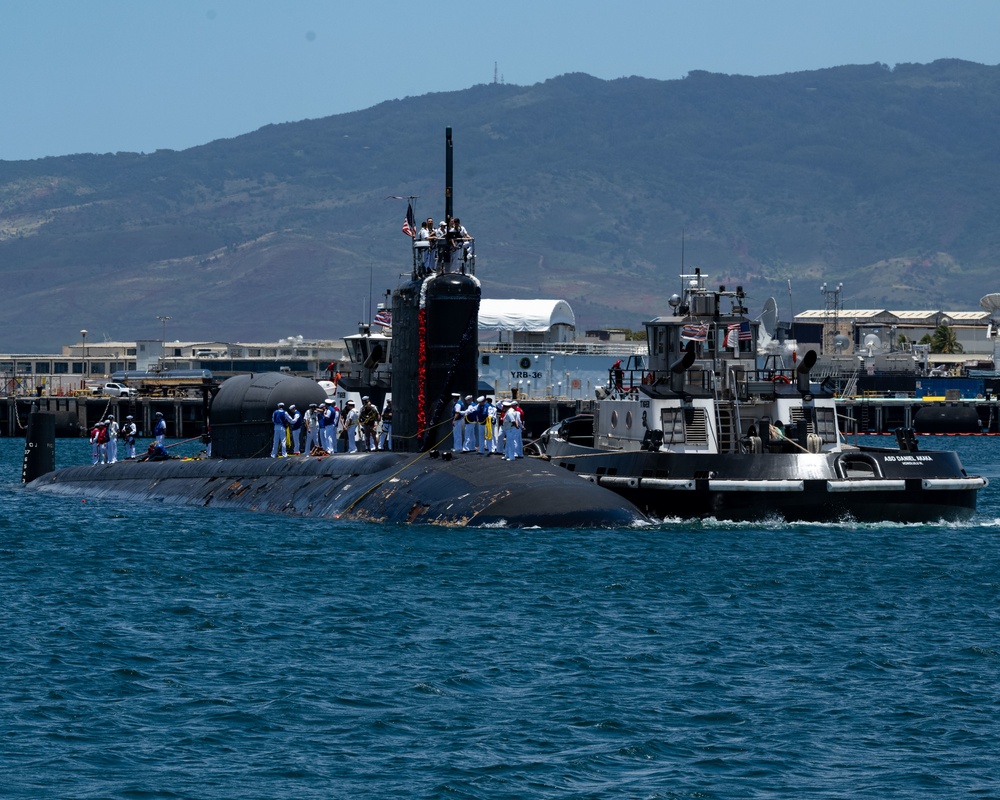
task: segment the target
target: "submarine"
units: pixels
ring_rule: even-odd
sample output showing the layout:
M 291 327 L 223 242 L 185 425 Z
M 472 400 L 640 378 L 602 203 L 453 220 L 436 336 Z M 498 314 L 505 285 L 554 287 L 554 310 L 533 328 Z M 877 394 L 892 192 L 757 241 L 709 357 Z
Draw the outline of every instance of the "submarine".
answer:
M 273 430 L 271 414 L 279 402 L 305 407 L 326 400 L 325 391 L 314 381 L 280 372 L 233 376 L 222 384 L 210 407 L 212 457 L 192 460 L 132 460 L 55 469 L 54 415 L 34 410 L 29 416 L 22 479 L 29 489 L 55 495 L 206 507 L 369 522 L 508 527 L 622 527 L 644 522 L 647 518 L 629 500 L 537 457 L 505 462 L 501 457 L 451 451 L 451 395 L 478 386 L 478 312 L 482 289 L 471 264 L 442 251 L 437 268 L 428 269 L 424 253 L 411 237 L 412 270 L 391 296 L 394 337 L 393 450 L 270 459 Z M 445 216 L 452 218 L 452 132 L 446 128 Z

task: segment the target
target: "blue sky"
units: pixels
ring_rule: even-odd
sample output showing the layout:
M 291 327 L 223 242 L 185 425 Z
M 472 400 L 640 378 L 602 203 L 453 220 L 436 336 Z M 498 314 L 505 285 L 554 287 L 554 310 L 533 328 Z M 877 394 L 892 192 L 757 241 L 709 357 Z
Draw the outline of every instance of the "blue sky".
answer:
M 632 75 L 676 80 L 692 70 L 761 75 L 863 63 L 926 63 L 943 57 L 1000 64 L 1000 3 L 996 0 L 703 0 L 575 0 L 501 0 L 427 4 L 369 0 L 367 4 L 337 0 L 0 0 L 0 74 L 4 86 L 0 133 L 0 161 L 78 153 L 180 149 L 253 131 L 262 126 L 359 110 L 389 99 L 462 89 L 494 80 L 494 63 L 505 83 L 529 85 L 573 71 L 608 79 Z

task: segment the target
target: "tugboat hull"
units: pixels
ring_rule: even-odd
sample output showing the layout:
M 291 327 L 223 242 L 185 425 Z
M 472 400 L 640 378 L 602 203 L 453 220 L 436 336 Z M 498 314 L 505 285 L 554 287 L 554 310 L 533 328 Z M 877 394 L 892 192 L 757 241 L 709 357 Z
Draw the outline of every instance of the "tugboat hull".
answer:
M 709 516 L 729 520 L 758 520 L 776 516 L 791 521 L 835 521 L 839 520 L 917 522 L 966 519 L 975 513 L 977 492 L 987 484 L 984 478 L 967 476 L 955 452 L 907 452 L 871 449 L 833 453 L 712 454 L 653 452 L 608 452 L 550 439 L 545 450 L 552 462 L 596 484 L 614 491 L 654 518 Z

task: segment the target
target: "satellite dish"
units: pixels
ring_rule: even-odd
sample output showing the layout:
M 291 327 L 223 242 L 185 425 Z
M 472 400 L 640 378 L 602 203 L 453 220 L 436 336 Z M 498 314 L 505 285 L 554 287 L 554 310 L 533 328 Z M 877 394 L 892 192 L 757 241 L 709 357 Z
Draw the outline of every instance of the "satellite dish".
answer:
M 774 338 L 776 332 L 777 322 L 777 305 L 774 297 L 769 297 L 765 302 L 760 318 L 761 324 L 765 332 L 769 337 Z
M 841 353 L 850 348 L 851 341 L 850 338 L 843 334 L 837 334 L 833 340 L 834 347 L 837 352 Z
M 870 333 L 864 337 L 862 348 L 868 351 L 869 355 L 881 352 L 882 348 L 882 342 L 876 334 Z
M 997 315 L 1000 311 L 1000 293 L 993 293 L 983 296 L 980 300 L 980 306 L 991 314 L 991 316 Z

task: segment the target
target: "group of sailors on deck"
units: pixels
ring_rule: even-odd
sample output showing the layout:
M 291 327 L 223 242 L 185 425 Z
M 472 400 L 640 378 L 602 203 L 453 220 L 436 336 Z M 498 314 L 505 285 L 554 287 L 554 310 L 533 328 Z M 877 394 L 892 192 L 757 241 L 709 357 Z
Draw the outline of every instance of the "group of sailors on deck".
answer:
M 381 413 L 366 395 L 359 410 L 353 400 L 348 400 L 341 409 L 333 402 L 312 404 L 304 414 L 293 404 L 278 403 L 272 414 L 274 433 L 271 458 L 285 457 L 289 454 L 324 455 L 344 452 L 392 450 L 392 401 L 388 398 Z M 495 403 L 491 397 L 467 395 L 464 399 L 459 393 L 453 393 L 452 441 L 454 451 L 489 455 L 500 454 L 505 461 L 523 458 L 523 442 L 524 412 L 515 398 Z M 303 429 L 305 433 L 304 446 L 300 446 Z
M 97 421 L 90 430 L 90 442 L 92 446 L 92 464 L 113 464 L 118 462 L 118 443 L 121 442 L 129 459 L 136 459 L 136 440 L 139 432 L 132 415 L 126 416 L 124 422 L 120 424 L 113 413 L 109 413 L 106 418 Z M 162 412 L 156 412 L 153 434 L 156 444 L 162 447 L 166 429 L 166 425 Z
M 435 226 L 432 218 L 428 218 L 422 223 L 413 245 L 423 252 L 418 256 L 423 274 L 427 274 L 433 271 L 444 272 L 452 272 L 458 268 L 464 273 L 470 262 L 474 260 L 474 240 L 458 218 L 449 218 L 440 222 Z
M 286 410 L 284 402 L 279 402 L 271 415 L 274 431 L 271 458 L 286 457 L 290 448 L 293 455 L 321 455 L 342 452 L 392 450 L 392 401 L 388 398 L 381 413 L 366 395 L 359 410 L 353 400 L 347 400 L 341 409 L 334 402 L 312 403 L 304 414 L 291 403 Z M 302 443 L 303 430 L 305 434 L 304 447 Z
M 480 396 L 474 399 L 471 394 L 462 398 L 461 393 L 453 393 L 453 451 L 458 452 L 471 452 L 488 455 L 501 453 L 503 459 L 511 461 L 523 457 L 523 444 L 524 412 L 516 399 L 504 400 L 496 405 L 490 396 Z

